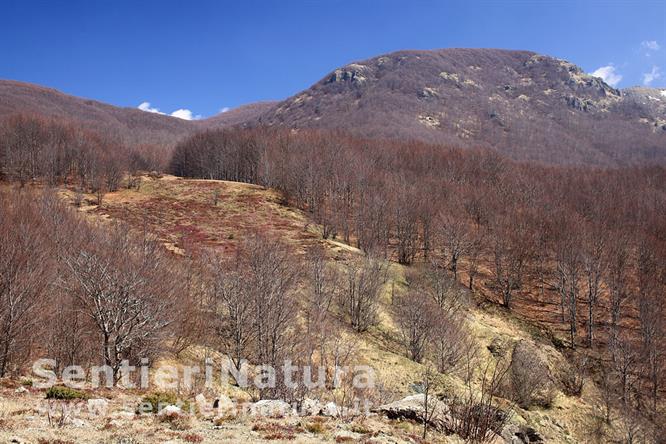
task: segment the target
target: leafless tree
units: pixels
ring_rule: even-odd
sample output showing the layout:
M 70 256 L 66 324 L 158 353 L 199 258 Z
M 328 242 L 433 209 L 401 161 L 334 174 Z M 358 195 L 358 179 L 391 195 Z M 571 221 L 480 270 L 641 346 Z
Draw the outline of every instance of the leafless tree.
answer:
M 338 293 L 339 305 L 342 311 L 348 318 L 353 328 L 359 332 L 363 332 L 376 323 L 378 306 L 382 288 L 386 280 L 387 265 L 378 259 L 367 257 L 359 261 L 347 263 L 341 282 L 343 286 Z
M 39 324 L 37 312 L 46 295 L 52 271 L 47 241 L 39 227 L 39 216 L 34 206 L 29 203 L 31 196 L 25 192 L 8 198 L 0 193 L 0 377 L 5 376 L 7 372 L 12 371 L 30 355 L 30 346 L 35 327 Z
M 394 316 L 398 325 L 402 341 L 407 351 L 409 357 L 416 362 L 421 362 L 427 349 L 427 346 L 431 339 L 433 330 L 439 320 L 437 316 L 440 310 L 428 296 L 416 290 L 412 290 L 400 296 L 394 304 Z
M 61 286 L 75 296 L 83 311 L 95 322 L 99 337 L 99 346 L 105 365 L 111 366 L 116 381 L 120 376 L 119 371 L 123 360 L 149 356 L 154 352 L 159 335 L 170 322 L 169 310 L 173 303 L 173 296 L 178 287 L 173 271 L 168 265 L 160 246 L 146 238 L 136 239 L 122 227 L 116 227 L 108 232 L 101 231 L 92 233 L 75 250 L 64 252 L 62 257 L 67 273 L 63 275 Z

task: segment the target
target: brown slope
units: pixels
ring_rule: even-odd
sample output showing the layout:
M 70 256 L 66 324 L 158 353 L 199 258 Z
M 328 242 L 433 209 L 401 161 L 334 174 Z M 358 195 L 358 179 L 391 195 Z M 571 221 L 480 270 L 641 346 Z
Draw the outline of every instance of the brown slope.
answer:
M 658 90 L 617 90 L 568 62 L 530 52 L 489 49 L 445 49 L 429 51 L 402 51 L 347 65 L 330 73 L 310 88 L 286 100 L 256 120 L 255 124 L 282 125 L 291 127 L 342 128 L 364 136 L 388 138 L 418 139 L 430 142 L 469 146 L 491 147 L 516 159 L 563 164 L 581 163 L 603 165 L 666 161 L 666 97 Z
M 150 113 L 132 108 L 122 108 L 95 101 L 68 95 L 54 89 L 17 81 L 0 80 L 0 118 L 15 113 L 31 113 L 51 117 L 68 119 L 94 130 L 117 137 L 122 141 L 129 144 L 147 143 L 171 146 L 194 131 L 196 127 L 191 122 L 168 116 Z
M 279 102 L 275 101 L 268 101 L 264 102 L 260 102 L 244 105 L 234 108 L 198 122 L 197 122 L 201 127 L 214 129 L 229 126 L 243 125 L 248 122 L 255 120 L 260 116 L 276 107 Z

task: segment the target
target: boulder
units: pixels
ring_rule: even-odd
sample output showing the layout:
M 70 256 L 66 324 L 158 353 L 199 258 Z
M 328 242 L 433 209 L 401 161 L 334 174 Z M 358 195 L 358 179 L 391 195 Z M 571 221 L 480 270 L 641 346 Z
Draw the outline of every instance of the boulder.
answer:
M 411 420 L 422 423 L 425 411 L 424 405 L 425 403 L 425 394 L 416 394 L 388 404 L 372 409 L 373 412 L 383 415 L 391 419 Z M 448 426 L 451 422 L 448 405 L 434 397 L 429 400 L 430 410 L 434 412 L 429 422 L 430 426 L 438 430 L 443 431 L 448 430 Z
M 184 414 L 181 408 L 175 405 L 168 405 L 162 409 L 158 412 L 158 416 L 179 415 L 180 415 Z
M 527 426 L 521 426 L 514 424 L 508 424 L 502 429 L 501 435 L 505 444 L 525 444 L 542 443 L 545 442 L 535 429 Z
M 316 416 L 321 415 L 324 408 L 320 402 L 315 399 L 305 398 L 303 401 L 299 412 L 301 416 Z
M 28 389 L 22 385 L 15 390 L 15 393 L 22 394 L 28 392 Z
M 333 402 L 328 402 L 323 408 L 321 412 L 322 416 L 333 417 L 337 417 L 341 415 L 341 409 Z
M 254 416 L 271 417 L 275 418 L 278 417 L 288 416 L 292 413 L 292 409 L 291 405 L 284 401 L 280 400 L 262 400 L 253 404 L 250 408 L 250 415 Z

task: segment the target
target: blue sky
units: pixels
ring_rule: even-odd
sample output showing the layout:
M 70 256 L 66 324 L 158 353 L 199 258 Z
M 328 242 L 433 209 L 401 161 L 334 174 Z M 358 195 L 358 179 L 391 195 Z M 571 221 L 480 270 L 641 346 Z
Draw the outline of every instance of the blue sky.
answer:
M 283 1 L 119 1 L 0 0 L 0 78 L 26 81 L 53 87 L 65 92 L 122 106 L 136 107 L 145 102 L 144 108 L 170 113 L 179 110 L 179 117 L 212 116 L 221 110 L 260 100 L 283 99 L 309 86 L 340 65 L 400 49 L 427 49 L 449 47 L 487 47 L 531 50 L 569 60 L 621 87 L 648 83 L 654 87 L 666 87 L 666 0 L 616 1 L 517 1 L 333 0 Z

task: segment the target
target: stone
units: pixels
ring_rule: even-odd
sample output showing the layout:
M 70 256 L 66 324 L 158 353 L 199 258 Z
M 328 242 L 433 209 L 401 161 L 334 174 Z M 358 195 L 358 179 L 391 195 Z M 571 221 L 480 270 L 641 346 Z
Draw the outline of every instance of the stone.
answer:
M 499 337 L 495 337 L 487 347 L 489 351 L 495 358 L 499 358 L 503 357 L 506 353 L 509 347 L 508 341 Z
M 326 404 L 322 410 L 321 414 L 324 416 L 331 417 L 337 417 L 341 415 L 341 411 L 339 407 L 333 402 L 330 402 Z
M 158 412 L 158 416 L 173 415 L 182 415 L 183 413 L 182 409 L 177 406 L 173 405 L 168 405 Z
M 317 416 L 322 414 L 323 407 L 319 401 L 315 399 L 305 398 L 303 401 L 299 412 L 301 416 Z
M 380 406 L 371 411 L 387 416 L 390 419 L 395 419 L 410 420 L 419 422 L 423 421 L 425 398 L 425 394 L 416 394 L 391 403 Z M 447 431 L 451 420 L 448 406 L 443 402 L 433 397 L 431 407 L 434 413 L 429 422 L 430 426 L 441 431 Z
M 20 394 L 28 392 L 28 389 L 25 387 L 23 386 L 16 388 L 15 393 L 16 393 Z
M 262 400 L 253 404 L 250 408 L 250 415 L 254 416 L 271 417 L 275 418 L 278 417 L 289 416 L 292 412 L 291 405 L 284 401 L 280 400 Z

